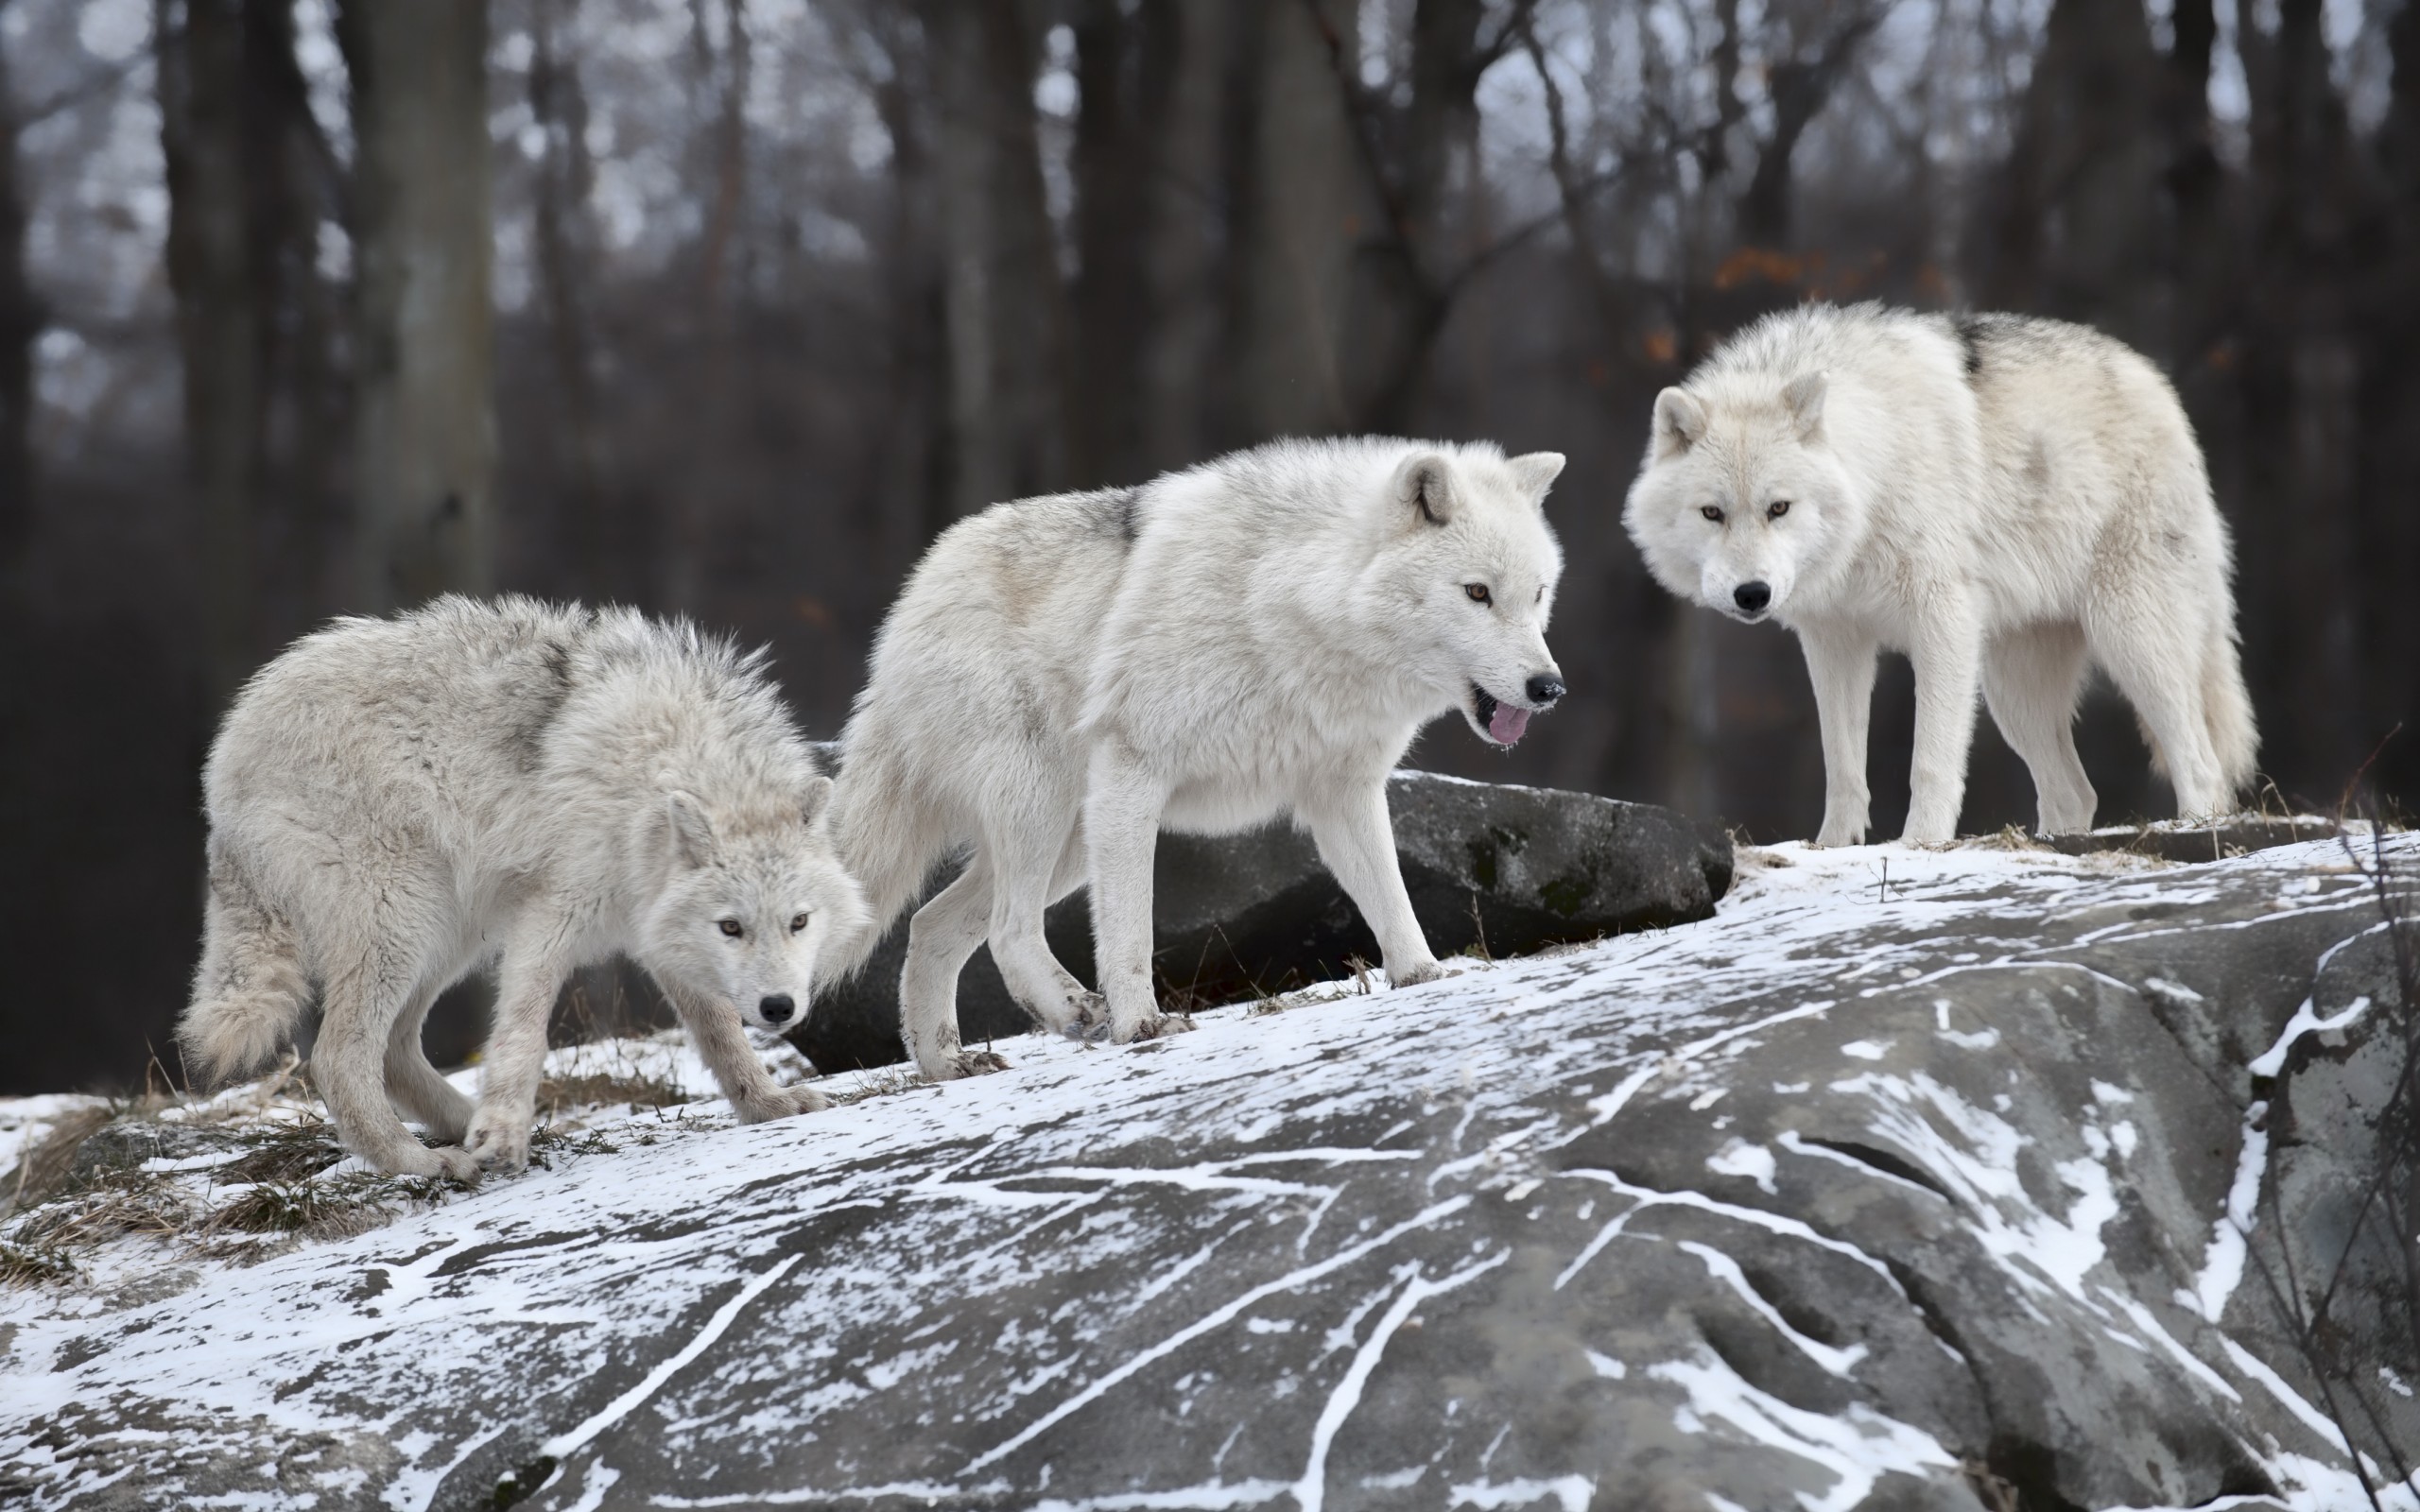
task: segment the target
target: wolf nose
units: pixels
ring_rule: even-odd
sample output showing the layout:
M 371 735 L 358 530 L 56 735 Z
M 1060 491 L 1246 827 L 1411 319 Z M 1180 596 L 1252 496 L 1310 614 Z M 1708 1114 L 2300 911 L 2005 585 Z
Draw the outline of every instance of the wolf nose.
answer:
M 1532 676 L 1527 682 L 1525 691 L 1530 702 L 1541 708 L 1549 706 L 1561 698 L 1567 690 L 1560 679 L 1550 676 Z
M 787 994 L 774 994 L 764 997 L 760 1002 L 760 1013 L 769 1023 L 779 1024 L 787 1021 L 793 1014 L 795 1005 L 793 998 Z
M 1741 584 L 1735 590 L 1734 600 L 1742 611 L 1750 613 L 1761 613 L 1772 599 L 1770 586 L 1762 580 L 1753 580 Z

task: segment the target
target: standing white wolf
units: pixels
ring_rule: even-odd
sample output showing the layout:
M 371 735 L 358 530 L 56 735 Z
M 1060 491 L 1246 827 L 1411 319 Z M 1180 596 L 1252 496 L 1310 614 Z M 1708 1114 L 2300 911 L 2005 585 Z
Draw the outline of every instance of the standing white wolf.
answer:
M 1509 747 L 1564 688 L 1543 637 L 1562 563 L 1542 503 L 1564 460 L 1551 453 L 1507 458 L 1494 446 L 1367 439 L 1276 442 L 1127 490 L 1004 503 L 950 528 L 927 553 L 887 619 L 844 742 L 834 821 L 843 861 L 864 883 L 873 920 L 857 959 L 951 849 L 972 848 L 964 872 L 915 914 L 901 985 L 903 1036 L 924 1073 L 940 1079 L 997 1066 L 996 1057 L 959 1051 L 955 986 L 964 962 L 986 938 L 1011 992 L 1046 1026 L 1128 1042 L 1165 1032 L 1151 979 L 1152 868 L 1158 830 L 1232 833 L 1290 813 L 1374 930 L 1391 981 L 1409 985 L 1439 974 L 1401 879 L 1387 804 L 1385 780 L 1421 726 L 1458 707 L 1484 739 Z M 1089 878 L 1103 998 L 1087 992 L 1050 953 L 1043 934 L 1045 907 Z
M 2229 543 L 2188 420 L 2162 374 L 2126 346 L 2083 326 L 2013 316 L 1931 317 L 1868 304 L 1843 309 L 1817 304 L 1772 316 L 1731 340 L 1657 401 L 1648 455 L 1626 505 L 1625 524 L 1657 579 L 1671 592 L 1750 623 L 1771 617 L 1798 632 L 1817 697 L 1827 778 L 1821 846 L 1862 843 L 1868 826 L 1867 725 L 1878 648 L 1905 650 L 1915 669 L 1917 706 L 1907 841 L 1934 844 L 1953 839 L 1961 808 L 1979 684 L 1998 729 L 2030 766 L 2044 833 L 2089 829 L 2097 799 L 2073 746 L 2072 720 L 2089 658 L 2128 696 L 2186 816 L 2223 813 L 2249 780 L 2257 740 L 2238 662 Z
M 226 719 L 204 773 L 211 830 L 204 949 L 180 1040 L 204 1080 L 250 1070 L 274 1051 L 320 991 L 323 1009 L 311 1072 L 347 1144 L 384 1171 L 475 1179 L 479 1170 L 525 1166 L 550 1014 L 561 985 L 573 969 L 627 951 L 655 976 L 744 1123 L 823 1108 L 820 1093 L 775 1085 L 747 1040 L 742 1023 L 777 1029 L 804 1009 L 824 944 L 863 931 L 862 895 L 835 858 L 826 812 L 830 791 L 755 654 L 632 612 L 449 597 L 393 620 L 345 619 L 299 642 L 251 679 Z M 428 1065 L 421 1023 L 437 994 L 478 965 L 499 959 L 499 989 L 476 1111 Z M 425 1149 L 399 1121 L 389 1099 L 450 1146 Z

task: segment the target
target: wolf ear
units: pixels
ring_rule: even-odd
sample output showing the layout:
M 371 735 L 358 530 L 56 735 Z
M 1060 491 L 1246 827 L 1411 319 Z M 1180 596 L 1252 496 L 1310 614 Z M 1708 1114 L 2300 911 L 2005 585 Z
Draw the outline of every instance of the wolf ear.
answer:
M 799 807 L 802 823 L 813 827 L 826 813 L 835 782 L 829 777 L 818 776 L 813 778 L 804 785 L 800 798 Z
M 717 853 L 717 842 L 712 821 L 700 800 L 686 792 L 674 790 L 666 795 L 666 812 L 676 857 L 683 866 L 693 869 L 709 864 Z
M 1804 374 L 1790 381 L 1782 390 L 1782 401 L 1793 418 L 1800 438 L 1806 440 L 1814 438 L 1820 432 L 1828 382 L 1824 373 L 1818 371 Z
M 1565 465 L 1565 458 L 1561 453 L 1538 452 L 1510 458 L 1509 464 L 1517 485 L 1542 508 L 1546 494 Z
M 1653 423 L 1654 454 L 1660 459 L 1681 455 L 1703 437 L 1709 420 L 1703 405 L 1695 397 L 1677 387 L 1667 387 L 1660 392 L 1655 404 Z
M 1450 522 L 1457 505 L 1449 463 L 1444 456 L 1430 452 L 1409 457 L 1398 468 L 1394 481 L 1394 494 L 1400 503 L 1412 507 L 1420 520 L 1429 524 L 1442 525 Z

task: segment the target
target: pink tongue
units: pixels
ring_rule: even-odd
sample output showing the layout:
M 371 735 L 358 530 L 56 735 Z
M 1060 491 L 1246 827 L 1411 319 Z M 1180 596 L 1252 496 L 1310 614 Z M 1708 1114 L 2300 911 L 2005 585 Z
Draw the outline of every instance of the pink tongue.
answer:
M 1525 733 L 1530 712 L 1509 704 L 1499 702 L 1489 721 L 1488 730 L 1490 736 L 1498 743 L 1507 746 L 1514 745 Z

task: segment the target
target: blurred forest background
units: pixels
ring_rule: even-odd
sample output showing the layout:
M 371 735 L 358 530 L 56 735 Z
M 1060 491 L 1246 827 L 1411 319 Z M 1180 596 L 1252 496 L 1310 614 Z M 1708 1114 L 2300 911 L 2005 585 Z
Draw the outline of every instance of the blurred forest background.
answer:
M 1680 608 L 1650 583 L 1617 523 L 1654 392 L 1745 320 L 1809 297 L 2023 310 L 2098 323 L 2162 363 L 2192 410 L 2237 542 L 2245 656 L 2273 782 L 2293 802 L 2333 807 L 2420 693 L 2420 0 L 0 0 L 0 909 L 9 962 L 0 1092 L 133 1080 L 182 1005 L 199 929 L 199 764 L 231 690 L 279 645 L 331 613 L 388 610 L 450 587 L 631 602 L 766 641 L 809 729 L 837 732 L 880 615 L 919 552 L 949 521 L 1001 497 L 1129 481 L 1273 436 L 1388 430 L 1568 453 L 1550 508 L 1569 558 L 1552 638 L 1575 694 L 1508 759 L 1441 725 L 1414 753 L 1422 765 L 1673 803 L 1772 839 L 1811 833 L 1823 794 L 1812 703 L 1791 638 Z M 2107 822 L 2169 811 L 2123 706 L 2096 694 L 2081 737 Z M 1895 663 L 1877 708 L 1873 781 L 1880 833 L 1903 814 L 1911 695 Z M 2032 816 L 2024 770 L 1984 725 L 1964 819 L 1970 831 Z M 2375 793 L 2420 795 L 2420 730 L 2405 730 L 2365 770 Z

